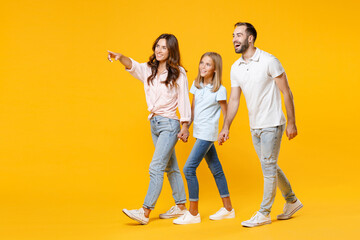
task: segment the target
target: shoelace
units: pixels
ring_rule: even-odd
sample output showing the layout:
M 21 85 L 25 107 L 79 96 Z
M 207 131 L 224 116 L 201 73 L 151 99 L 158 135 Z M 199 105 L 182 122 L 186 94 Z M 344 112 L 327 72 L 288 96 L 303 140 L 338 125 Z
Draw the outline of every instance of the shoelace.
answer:
M 220 210 L 215 213 L 217 214 L 221 213 L 224 209 L 224 208 L 221 208 Z M 226 210 L 227 209 L 225 209 L 225 210 Z
M 289 209 L 291 205 L 296 203 L 298 201 L 296 201 L 292 203 L 286 203 L 283 210 L 284 214 L 288 209 L 288 207 Z
M 250 220 L 254 220 L 257 219 L 258 215 L 257 211 L 251 218 Z
M 283 212 L 285 213 L 291 205 L 288 203 L 286 203 L 284 207 Z
M 190 212 L 186 212 L 186 213 L 182 215 L 183 217 L 183 221 L 187 215 L 191 213 Z
M 175 210 L 175 206 L 173 206 L 169 209 L 171 210 L 168 210 L 169 215 L 170 214 L 174 212 Z
M 288 206 L 287 204 L 286 204 L 283 209 L 284 214 L 287 210 Z
M 140 215 L 143 214 L 144 216 L 144 213 L 143 208 L 141 208 L 137 210 L 136 213 Z

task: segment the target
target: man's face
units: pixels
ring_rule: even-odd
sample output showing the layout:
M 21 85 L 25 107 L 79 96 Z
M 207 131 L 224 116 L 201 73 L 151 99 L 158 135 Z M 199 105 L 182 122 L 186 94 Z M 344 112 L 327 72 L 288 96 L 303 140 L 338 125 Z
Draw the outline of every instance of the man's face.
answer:
M 237 53 L 243 53 L 248 49 L 249 45 L 248 37 L 246 33 L 246 26 L 239 26 L 234 29 L 233 36 L 233 42 L 236 54 Z

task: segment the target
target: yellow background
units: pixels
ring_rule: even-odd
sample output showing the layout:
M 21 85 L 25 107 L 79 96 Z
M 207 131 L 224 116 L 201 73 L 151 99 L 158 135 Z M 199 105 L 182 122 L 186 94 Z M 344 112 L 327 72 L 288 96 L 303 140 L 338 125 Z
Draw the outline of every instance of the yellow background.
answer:
M 192 239 L 199 236 L 209 239 L 338 239 L 359 235 L 360 212 L 359 175 L 359 107 L 358 102 L 359 80 L 359 2 L 354 0 L 336 1 L 220 1 L 83 1 L 1 1 L 0 19 L 1 23 L 0 48 L 0 235 L 1 239 L 161 239 Z M 284 136 L 279 160 L 279 164 L 289 178 L 295 192 L 304 204 L 304 208 L 290 221 L 276 221 L 276 215 L 281 212 L 284 202 L 279 191 L 271 214 L 274 224 L 252 229 L 242 228 L 240 224 L 258 210 L 262 195 L 262 172 L 251 141 L 246 105 L 242 95 L 239 112 L 232 126 L 230 141 L 217 149 L 225 172 L 237 217 L 232 220 L 209 222 L 208 217 L 222 206 L 212 175 L 203 162 L 199 167 L 201 224 L 188 226 L 174 226 L 170 220 L 159 220 L 157 215 L 173 205 L 169 183 L 165 179 L 162 193 L 148 225 L 140 226 L 134 223 L 121 212 L 122 208 L 140 208 L 149 183 L 148 168 L 153 152 L 144 94 L 142 84 L 127 73 L 119 63 L 108 63 L 106 50 L 120 52 L 140 62 L 146 62 L 151 53 L 151 46 L 157 36 L 166 32 L 175 34 L 179 40 L 183 63 L 188 72 L 189 85 L 196 76 L 199 58 L 205 51 L 216 51 L 222 55 L 224 64 L 223 75 L 224 85 L 230 94 L 229 68 L 240 55 L 235 54 L 232 44 L 233 24 L 239 21 L 252 22 L 258 31 L 256 46 L 278 57 L 286 70 L 294 96 L 299 137 L 289 142 Z M 178 143 L 176 149 L 181 170 L 194 143 L 193 137 L 188 144 Z

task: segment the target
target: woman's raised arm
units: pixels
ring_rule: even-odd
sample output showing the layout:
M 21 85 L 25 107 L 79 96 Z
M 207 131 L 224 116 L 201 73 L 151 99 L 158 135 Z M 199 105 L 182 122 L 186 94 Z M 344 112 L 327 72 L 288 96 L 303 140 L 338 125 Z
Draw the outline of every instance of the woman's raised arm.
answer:
M 118 60 L 124 65 L 126 69 L 131 69 L 132 67 L 132 62 L 129 58 L 125 56 L 120 53 L 118 53 L 112 52 L 108 50 L 108 60 L 111 62 L 113 62 L 112 58 L 116 61 Z

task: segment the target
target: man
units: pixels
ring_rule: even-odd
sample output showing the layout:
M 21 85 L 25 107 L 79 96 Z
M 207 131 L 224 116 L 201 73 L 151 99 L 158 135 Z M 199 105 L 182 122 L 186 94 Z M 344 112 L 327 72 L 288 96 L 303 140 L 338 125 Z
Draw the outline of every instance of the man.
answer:
M 224 121 L 223 128 L 219 135 L 218 141 L 221 146 L 229 137 L 229 129 L 238 109 L 241 93 L 242 91 L 245 97 L 249 115 L 250 125 L 253 143 L 258 156 L 260 160 L 264 178 L 264 190 L 263 199 L 260 209 L 253 217 L 241 224 L 246 227 L 253 227 L 271 223 L 270 212 L 275 196 L 277 183 L 286 201 L 283 213 L 276 217 L 280 220 L 288 219 L 304 205 L 296 198 L 292 190 L 289 182 L 277 163 L 282 135 L 285 129 L 286 120 L 282 111 L 280 91 L 283 94 L 287 115 L 286 135 L 290 140 L 297 135 L 297 130 L 295 122 L 295 117 L 293 97 L 289 86 L 285 72 L 279 60 L 272 55 L 253 46 L 257 36 L 255 28 L 250 23 L 240 22 L 235 24 L 235 29 L 233 33 L 233 43 L 235 48 L 235 52 L 243 55 L 232 65 L 231 72 L 231 93 L 228 106 L 228 111 Z

